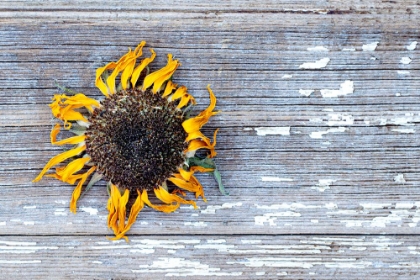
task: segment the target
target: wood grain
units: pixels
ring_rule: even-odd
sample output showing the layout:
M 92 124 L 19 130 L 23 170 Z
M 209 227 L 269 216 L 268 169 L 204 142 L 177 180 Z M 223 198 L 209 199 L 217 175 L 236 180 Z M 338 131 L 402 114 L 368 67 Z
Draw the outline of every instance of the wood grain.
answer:
M 415 279 L 419 277 L 420 197 L 420 127 L 420 65 L 419 6 L 418 1 L 239 1 L 144 1 L 130 2 L 89 0 L 85 1 L 1 1 L 0 6 L 0 219 L 0 269 L 4 278 L 17 279 L 216 279 Z M 174 54 L 183 64 L 174 76 L 176 82 L 186 85 L 199 103 L 196 113 L 208 105 L 207 84 L 211 84 L 217 98 L 217 109 L 222 111 L 203 130 L 209 136 L 215 128 L 219 128 L 216 161 L 231 196 L 222 196 L 212 178 L 203 174 L 198 177 L 205 187 L 207 202 L 198 201 L 199 210 L 184 206 L 171 215 L 144 209 L 129 233 L 131 243 L 107 241 L 106 210 L 107 195 L 104 182 L 99 183 L 79 202 L 77 215 L 69 213 L 68 204 L 73 187 L 47 178 L 36 184 L 30 183 L 47 161 L 62 149 L 49 145 L 49 131 L 54 123 L 48 105 L 52 96 L 59 92 L 55 82 L 95 98 L 102 97 L 94 86 L 95 68 L 117 59 L 130 47 L 135 47 L 142 39 L 147 41 L 147 48 L 154 48 L 158 55 L 151 68 L 164 66 L 167 52 Z

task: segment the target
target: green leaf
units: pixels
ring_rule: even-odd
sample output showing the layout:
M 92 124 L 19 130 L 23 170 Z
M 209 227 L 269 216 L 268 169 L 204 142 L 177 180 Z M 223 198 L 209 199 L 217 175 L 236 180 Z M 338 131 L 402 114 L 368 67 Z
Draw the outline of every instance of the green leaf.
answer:
M 78 93 L 74 91 L 63 86 L 59 84 L 57 80 L 55 79 L 54 81 L 57 87 L 64 92 L 70 94 L 74 95 Z
M 212 171 L 213 175 L 219 186 L 219 188 L 220 192 L 224 195 L 229 195 L 229 194 L 225 189 L 223 184 L 222 183 L 221 176 L 220 172 L 216 169 L 213 172 Z
M 96 172 L 92 175 L 92 176 L 88 184 L 83 192 L 80 197 L 81 198 L 86 194 L 95 183 L 102 179 L 103 175 Z
M 197 157 L 190 157 L 192 158 L 188 158 L 188 164 L 190 167 L 193 166 L 200 166 L 204 168 L 210 168 L 214 169 L 217 167 L 211 158 L 204 158 L 204 159 Z

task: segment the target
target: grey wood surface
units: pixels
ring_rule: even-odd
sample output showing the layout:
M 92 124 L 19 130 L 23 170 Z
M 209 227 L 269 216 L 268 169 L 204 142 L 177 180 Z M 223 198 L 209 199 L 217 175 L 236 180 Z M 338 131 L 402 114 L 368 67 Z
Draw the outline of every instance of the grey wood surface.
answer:
M 0 5 L 0 269 L 3 279 L 382 279 L 416 279 L 420 277 L 420 138 L 420 77 L 419 2 L 414 0 L 398 1 L 306 1 L 294 0 L 272 1 L 134 1 L 3 1 Z M 174 78 L 179 83 L 186 85 L 198 101 L 197 112 L 208 105 L 208 96 L 205 87 L 210 83 L 218 99 L 217 108 L 223 112 L 214 117 L 204 130 L 207 135 L 219 127 L 216 160 L 231 196 L 221 196 L 213 179 L 203 174 L 198 176 L 204 185 L 208 203 L 198 202 L 199 210 L 183 207 L 169 215 L 145 208 L 129 233 L 130 243 L 107 241 L 106 212 L 107 193 L 103 181 L 79 201 L 77 215 L 69 213 L 68 206 L 73 187 L 54 180 L 45 179 L 35 185 L 31 182 L 51 156 L 61 150 L 49 144 L 49 132 L 53 123 L 48 104 L 58 90 L 54 81 L 95 98 L 101 94 L 94 86 L 95 69 L 119 57 L 143 40 L 157 52 L 155 67 L 164 66 L 167 52 L 173 53 L 182 63 Z

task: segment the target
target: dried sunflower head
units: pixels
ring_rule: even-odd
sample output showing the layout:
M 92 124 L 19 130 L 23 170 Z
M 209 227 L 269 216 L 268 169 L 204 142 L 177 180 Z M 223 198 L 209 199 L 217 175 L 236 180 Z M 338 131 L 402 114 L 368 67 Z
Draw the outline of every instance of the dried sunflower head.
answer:
M 149 73 L 148 66 L 155 58 L 155 53 L 151 48 L 151 56 L 140 59 L 145 42 L 143 41 L 132 51 L 130 50 L 116 62 L 109 63 L 103 67 L 97 69 L 95 84 L 105 97 L 101 102 L 80 93 L 70 96 L 63 94 L 56 94 L 50 106 L 54 117 L 60 121 L 51 130 L 51 143 L 55 145 L 73 145 L 72 148 L 51 158 L 33 182 L 39 181 L 43 176 L 52 177 L 70 184 L 77 184 L 73 192 L 70 203 L 70 210 L 75 213 L 77 200 L 79 199 L 84 184 L 88 181 L 86 190 L 102 178 L 108 181 L 109 198 L 107 208 L 109 212 L 108 225 L 115 234 L 114 240 L 124 238 L 145 204 L 153 209 L 168 213 L 175 211 L 182 204 L 189 204 L 197 208 L 194 201 L 185 199 L 185 191 L 194 192 L 197 199 L 200 195 L 205 202 L 203 187 L 194 175 L 195 172 L 212 172 L 219 183 L 219 187 L 223 191 L 219 174 L 212 159 L 216 154 L 215 148 L 217 129 L 211 140 L 199 130 L 215 113 L 216 98 L 209 86 L 210 105 L 195 117 L 188 118 L 189 108 L 197 103 L 185 86 L 179 86 L 170 80 L 180 63 L 169 54 L 167 65 L 159 70 Z M 57 137 L 62 127 L 66 130 L 73 132 L 75 136 L 58 141 Z M 151 192 L 163 203 L 158 205 L 148 201 Z M 46 174 L 50 168 L 66 161 L 66 165 L 57 167 L 53 174 Z M 137 197 L 131 207 L 127 206 L 130 195 Z M 199 150 L 206 151 L 198 156 L 195 152 Z

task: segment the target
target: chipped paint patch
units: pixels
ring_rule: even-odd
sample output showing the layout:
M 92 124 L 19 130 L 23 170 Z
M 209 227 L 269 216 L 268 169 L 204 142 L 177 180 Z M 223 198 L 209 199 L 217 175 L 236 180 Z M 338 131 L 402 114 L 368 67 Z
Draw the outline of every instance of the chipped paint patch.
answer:
M 409 57 L 402 57 L 400 61 L 400 63 L 404 64 L 406 65 L 411 63 L 412 59 Z
M 0 222 L 0 226 L 6 226 L 6 222 L 5 221 L 1 221 L 3 222 Z
M 302 95 L 309 97 L 314 91 L 315 90 L 309 90 L 299 89 L 299 93 Z
M 241 240 L 241 243 L 246 244 L 257 244 L 262 242 L 262 240 L 257 240 L 251 239 L 253 240 L 246 239 L 245 240 Z
M 201 222 L 184 222 L 184 225 L 187 226 L 202 227 L 207 227 L 207 224 L 203 222 L 199 221 Z
M 326 67 L 329 62 L 330 62 L 330 58 L 322 58 L 322 59 L 315 61 L 317 62 L 312 62 L 304 63 L 299 66 L 300 69 L 318 69 Z
M 336 126 L 349 125 L 353 125 L 354 123 L 354 118 L 352 115 L 346 114 L 341 114 L 335 113 L 337 114 L 328 114 L 329 120 L 327 123 L 328 126 Z
M 25 260 L 0 260 L 0 264 L 30 264 L 41 263 L 41 260 L 29 260 L 31 261 Z
M 236 261 L 228 261 L 227 264 L 239 264 L 243 265 L 247 267 L 270 267 L 293 268 L 312 268 L 314 262 L 320 262 L 323 260 L 320 258 L 287 258 L 265 257 L 255 257 L 251 258 L 246 258 L 242 260 Z
M 262 176 L 261 179 L 264 182 L 278 182 L 289 181 L 293 181 L 293 179 L 289 178 L 272 177 L 268 176 Z
M 415 49 L 417 45 L 417 41 L 414 41 L 410 43 L 411 44 L 407 46 L 406 49 L 411 51 Z
M 33 225 L 36 223 L 33 221 L 24 221 L 23 224 L 26 225 Z
M 54 215 L 59 216 L 67 216 L 67 213 L 65 208 L 58 208 L 56 209 L 55 210 Z
M 261 216 L 255 216 L 254 219 L 255 225 L 261 226 L 265 226 L 263 225 L 267 224 L 270 226 L 277 226 L 276 221 L 277 221 L 277 217 L 299 217 L 302 215 L 301 214 L 296 212 L 290 211 L 283 211 L 285 212 L 267 213 L 266 213 Z
M 216 206 L 210 205 L 205 209 L 199 211 L 203 214 L 215 214 L 216 210 L 223 209 L 230 209 L 234 207 L 238 207 L 242 206 L 242 202 L 237 202 L 239 203 L 225 203 L 220 206 Z
M 393 178 L 396 183 L 406 183 L 406 181 L 403 174 L 398 174 Z
M 221 272 L 221 268 L 213 268 L 206 264 L 203 264 L 199 261 L 191 261 L 184 258 L 172 258 L 162 257 L 157 259 L 151 264 L 139 265 L 140 270 L 132 270 L 133 273 L 140 273 L 144 275 L 146 273 L 166 273 L 165 276 L 168 277 L 193 276 L 241 276 L 243 272 Z
M 343 48 L 342 51 L 346 51 L 355 52 L 356 50 L 356 49 L 352 47 L 350 48 Z
M 294 76 L 290 74 L 286 74 L 282 76 L 282 79 L 290 79 Z
M 401 71 L 397 71 L 397 74 L 400 75 L 410 75 L 410 71 L 402 70 Z
M 329 51 L 326 47 L 322 46 L 314 46 L 316 47 L 311 47 L 307 48 L 307 51 L 314 52 L 327 52 Z
M 344 127 L 340 127 L 336 128 L 331 128 L 325 131 L 311 132 L 311 134 L 309 136 L 314 139 L 319 139 L 323 138 L 323 135 L 330 133 L 336 133 L 345 132 L 346 130 L 346 128 Z
M 320 89 L 322 97 L 327 98 L 331 98 L 335 97 L 342 96 L 353 93 L 354 91 L 354 85 L 353 81 L 349 80 L 345 80 L 341 85 L 340 83 L 340 89 L 336 90 L 326 89 Z
M 319 179 L 319 183 L 315 186 L 310 188 L 313 189 L 320 191 L 318 192 L 323 192 L 328 189 L 330 189 L 330 185 L 338 180 L 330 179 Z
M 406 134 L 410 134 L 415 133 L 415 130 L 413 129 L 393 129 L 390 131 L 393 131 Z
M 255 128 L 255 131 L 257 131 L 257 135 L 259 136 L 274 135 L 281 135 L 286 136 L 290 135 L 290 126 L 288 127 L 261 127 Z
M 36 205 L 33 205 L 29 206 L 24 206 L 23 209 L 36 209 L 37 206 Z
M 99 210 L 91 207 L 82 207 L 79 209 L 90 214 L 91 215 L 97 215 L 98 211 Z
M 371 42 L 373 43 L 366 44 L 362 46 L 362 50 L 365 51 L 375 51 L 375 50 L 377 47 L 379 42 Z

